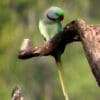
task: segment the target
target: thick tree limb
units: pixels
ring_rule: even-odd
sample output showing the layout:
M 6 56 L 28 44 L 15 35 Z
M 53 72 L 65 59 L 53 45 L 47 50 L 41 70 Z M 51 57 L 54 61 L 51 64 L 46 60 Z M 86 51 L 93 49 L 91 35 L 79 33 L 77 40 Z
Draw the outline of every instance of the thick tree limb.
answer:
M 79 23 L 77 23 L 78 28 L 79 32 L 78 32 L 80 36 L 81 40 L 82 38 L 82 43 L 85 51 L 86 53 L 87 58 L 90 65 L 92 71 L 97 81 L 99 86 L 100 86 L 100 25 L 87 25 L 84 21 L 80 20 L 82 21 L 79 21 Z
M 76 33 L 78 33 L 75 26 L 76 21 L 72 21 L 72 22 L 66 25 L 61 32 L 57 33 L 52 39 L 46 42 L 42 45 L 38 47 L 35 47 L 31 48 L 28 46 L 27 45 L 26 44 L 30 45 L 24 41 L 26 43 L 23 43 L 23 45 L 21 48 L 19 52 L 18 57 L 21 59 L 25 59 L 38 56 L 43 56 L 54 55 L 56 51 L 57 52 L 59 50 L 63 51 L 62 52 L 62 54 L 65 48 L 66 44 L 70 43 L 74 41 L 80 41 L 79 35 Z M 23 49 L 22 49 L 23 47 L 25 48 Z M 23 46 L 25 45 L 26 45 L 27 46 Z
M 77 41 L 81 41 L 83 45 L 84 49 L 86 53 L 87 58 L 91 67 L 91 69 L 97 81 L 99 86 L 100 86 L 100 25 L 87 25 L 84 20 L 79 19 L 77 20 L 75 20 L 66 25 L 61 32 L 57 33 L 52 39 L 46 42 L 42 45 L 38 47 L 29 48 L 31 47 L 28 46 L 23 46 L 27 48 L 25 48 L 20 50 L 18 56 L 21 59 L 25 59 L 38 56 L 44 56 L 53 55 L 53 56 L 58 52 L 60 51 L 61 53 L 62 54 L 64 50 L 66 45 L 72 42 Z

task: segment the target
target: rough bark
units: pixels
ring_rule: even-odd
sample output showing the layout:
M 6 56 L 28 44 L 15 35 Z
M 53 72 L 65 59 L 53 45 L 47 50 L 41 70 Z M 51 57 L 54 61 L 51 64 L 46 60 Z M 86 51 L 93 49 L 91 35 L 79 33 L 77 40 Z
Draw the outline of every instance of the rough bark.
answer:
M 66 46 L 67 45 L 72 42 L 77 41 L 81 41 L 83 45 L 84 51 L 85 49 L 86 56 L 90 65 L 92 71 L 96 79 L 99 86 L 100 86 L 100 25 L 87 25 L 86 22 L 81 19 L 76 19 L 78 20 L 75 20 L 66 25 L 61 32 L 57 33 L 53 38 L 46 42 L 42 45 L 38 47 L 35 47 L 31 48 L 28 46 L 26 46 L 26 48 L 22 50 L 22 49 L 19 51 L 18 56 L 20 59 L 27 59 L 32 57 L 41 56 L 56 55 L 54 54 L 57 54 L 55 53 L 60 51 L 61 55 L 63 53 Z
M 66 44 L 68 44 L 74 41 L 80 41 L 80 39 L 78 33 L 76 29 L 76 21 L 73 21 L 71 22 L 64 27 L 62 31 L 56 34 L 53 38 L 46 42 L 42 45 L 38 47 L 34 47 L 30 48 L 29 43 L 22 43 L 22 47 L 21 48 L 25 47 L 23 48 L 25 49 L 20 49 L 19 54 L 18 52 L 18 57 L 21 59 L 25 59 L 38 56 L 43 56 L 54 55 L 56 51 L 57 52 L 59 49 L 63 54 L 63 52 L 65 48 Z M 25 45 L 27 46 L 24 46 Z
M 85 22 L 81 20 L 77 23 L 77 24 L 79 32 L 78 32 L 80 36 L 82 42 L 86 55 L 87 58 L 90 65 L 92 71 L 94 75 L 99 86 L 100 86 L 100 25 L 87 25 L 86 22 Z

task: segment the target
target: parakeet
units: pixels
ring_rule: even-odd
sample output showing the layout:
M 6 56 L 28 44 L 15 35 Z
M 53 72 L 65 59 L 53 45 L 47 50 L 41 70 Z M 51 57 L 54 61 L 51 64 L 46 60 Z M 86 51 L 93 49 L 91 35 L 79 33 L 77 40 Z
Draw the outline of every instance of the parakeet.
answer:
M 45 11 L 39 22 L 39 26 L 40 32 L 44 39 L 46 41 L 50 40 L 54 35 L 62 30 L 62 26 L 61 22 L 64 18 L 64 12 L 61 8 L 53 6 L 54 7 L 51 7 Z M 66 100 L 68 100 L 68 96 L 66 91 L 66 87 L 64 83 L 63 77 L 63 73 L 61 61 L 61 51 L 59 50 L 55 53 L 56 54 L 52 56 L 56 59 L 55 60 L 57 65 L 57 67 L 59 78 L 61 85 L 62 89 L 65 99 Z
M 52 7 L 51 7 L 45 11 L 39 22 L 39 26 L 40 32 L 44 39 L 47 41 L 51 38 L 57 33 L 62 30 L 62 26 L 61 22 L 64 18 L 64 12 L 61 8 L 54 6 Z

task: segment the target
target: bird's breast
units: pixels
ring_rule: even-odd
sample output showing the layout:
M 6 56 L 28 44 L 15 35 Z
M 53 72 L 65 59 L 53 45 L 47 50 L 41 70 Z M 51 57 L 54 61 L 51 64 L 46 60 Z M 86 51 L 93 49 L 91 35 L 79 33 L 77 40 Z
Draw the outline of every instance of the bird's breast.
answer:
M 57 33 L 57 24 L 51 24 L 53 25 L 49 24 L 51 25 L 46 25 L 47 31 L 49 36 L 52 37 Z

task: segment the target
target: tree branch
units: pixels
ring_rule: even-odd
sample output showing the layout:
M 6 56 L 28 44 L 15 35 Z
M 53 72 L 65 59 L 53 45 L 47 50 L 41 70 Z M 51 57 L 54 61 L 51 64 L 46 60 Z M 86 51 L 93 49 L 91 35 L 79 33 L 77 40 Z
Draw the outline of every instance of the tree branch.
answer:
M 59 50 L 63 51 L 62 52 L 62 54 L 65 48 L 66 44 L 68 44 L 74 41 L 80 41 L 79 35 L 76 33 L 78 33 L 76 29 L 75 23 L 78 21 L 76 20 L 77 21 L 73 21 L 65 26 L 62 31 L 56 34 L 53 38 L 46 42 L 42 45 L 38 47 L 29 48 L 31 47 L 29 47 L 29 43 L 26 43 L 26 41 L 24 41 L 23 45 L 22 45 L 20 50 L 18 56 L 20 59 L 25 59 L 38 56 L 43 56 L 54 55 L 56 51 L 57 52 Z M 24 48 L 24 49 L 21 48 L 25 47 Z
M 18 58 L 21 59 L 25 59 L 38 56 L 46 56 L 50 55 L 54 56 L 56 53 L 57 52 L 61 51 L 61 53 L 63 53 L 66 46 L 68 44 L 75 41 L 81 41 L 83 45 L 84 51 L 85 49 L 86 55 L 88 60 L 92 71 L 97 81 L 99 86 L 100 86 L 100 25 L 87 25 L 86 22 L 81 19 L 76 19 L 78 20 L 75 20 L 66 25 L 61 32 L 57 33 L 53 38 L 46 42 L 42 45 L 38 47 L 36 47 L 30 48 L 29 43 L 25 43 L 23 44 L 27 46 L 25 46 L 24 45 L 24 49 L 21 49 L 20 50 L 18 54 Z M 21 47 L 22 48 L 23 46 Z
M 85 51 L 86 55 L 87 58 L 90 65 L 92 71 L 94 75 L 99 86 L 100 86 L 100 25 L 88 25 L 83 21 L 81 19 L 81 22 L 80 20 L 78 24 L 77 22 L 77 27 L 79 31 L 80 32 L 78 32 L 82 41 L 83 47 Z

